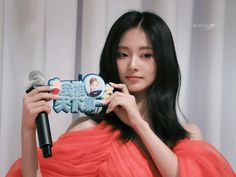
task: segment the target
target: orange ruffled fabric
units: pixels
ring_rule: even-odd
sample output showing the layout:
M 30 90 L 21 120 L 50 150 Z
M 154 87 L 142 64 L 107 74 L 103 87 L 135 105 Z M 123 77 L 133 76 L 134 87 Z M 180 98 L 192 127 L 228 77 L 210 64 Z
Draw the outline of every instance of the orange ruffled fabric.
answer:
M 79 176 L 88 177 L 120 177 L 124 176 L 129 177 L 147 177 L 158 176 L 157 172 L 153 169 L 151 169 L 152 165 L 149 165 L 150 162 L 148 161 L 143 153 L 136 144 L 131 141 L 124 144 L 121 140 L 117 140 L 120 131 L 114 131 L 110 125 L 105 122 L 101 122 L 100 124 L 94 127 L 80 131 L 74 131 L 65 133 L 53 144 L 52 151 L 52 158 L 43 158 L 40 149 L 38 151 L 38 156 L 41 170 L 43 177 L 75 177 Z M 21 177 L 21 161 L 17 160 L 13 165 L 6 177 Z
M 124 143 L 116 138 L 120 132 L 112 130 L 112 126 L 104 122 L 103 122 L 95 127 L 80 131 L 68 132 L 62 135 L 54 144 L 52 150 L 54 155 L 50 158 L 43 158 L 41 155 L 41 150 L 38 150 L 38 156 L 41 170 L 44 177 L 78 177 L 76 176 L 90 177 L 160 177 L 153 163 L 133 141 Z M 179 142 L 173 150 L 173 152 L 177 155 L 179 163 L 179 171 L 180 177 L 210 177 L 208 176 L 220 177 L 225 176 L 230 177 L 234 177 L 236 176 L 227 161 L 222 157 L 218 151 L 208 144 L 201 141 L 193 141 L 185 139 Z M 21 161 L 19 158 L 12 166 L 7 175 L 7 177 L 22 177 L 21 168 Z
M 179 141 L 175 147 L 173 148 L 173 152 L 177 155 L 178 159 L 179 176 L 182 177 L 232 177 L 236 177 L 236 175 L 230 165 L 224 157 L 211 145 L 203 141 L 197 140 L 193 140 L 186 139 Z

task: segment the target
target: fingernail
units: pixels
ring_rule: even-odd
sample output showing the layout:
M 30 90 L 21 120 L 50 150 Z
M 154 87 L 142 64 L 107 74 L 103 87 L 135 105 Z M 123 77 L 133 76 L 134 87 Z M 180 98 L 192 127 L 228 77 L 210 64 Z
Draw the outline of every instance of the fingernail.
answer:
M 58 95 L 53 95 L 53 99 L 59 99 L 61 97 Z
M 105 98 L 103 101 L 102 99 L 102 103 L 104 106 L 107 102 Z

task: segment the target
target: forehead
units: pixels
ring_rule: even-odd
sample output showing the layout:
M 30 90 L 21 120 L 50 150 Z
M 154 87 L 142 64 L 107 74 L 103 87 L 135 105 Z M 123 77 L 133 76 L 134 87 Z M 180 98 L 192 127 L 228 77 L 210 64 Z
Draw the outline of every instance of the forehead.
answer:
M 132 28 L 128 30 L 123 34 L 119 43 L 119 47 L 122 46 L 127 46 L 146 47 L 150 47 L 151 49 L 151 44 L 147 34 L 146 34 L 142 28 L 136 27 L 138 28 Z

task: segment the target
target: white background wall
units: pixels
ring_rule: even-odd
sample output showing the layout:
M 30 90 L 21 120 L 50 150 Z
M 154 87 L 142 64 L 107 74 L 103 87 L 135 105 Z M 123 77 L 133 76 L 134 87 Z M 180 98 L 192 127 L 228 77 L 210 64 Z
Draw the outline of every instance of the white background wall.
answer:
M 51 0 L 47 1 L 43 0 L 0 0 L 0 53 L 0 67 L 1 69 L 0 74 L 1 78 L 0 87 L 0 155 L 0 176 L 4 176 L 10 166 L 20 155 L 20 134 L 21 118 L 22 98 L 25 93 L 25 89 L 24 79 L 27 75 L 29 71 L 37 69 L 42 71 L 47 79 L 57 76 L 63 79 L 74 79 L 75 48 L 76 30 L 77 0 L 72 0 L 68 1 L 62 0 Z M 52 136 L 54 140 L 67 128 L 71 121 L 73 115 L 64 113 L 57 114 L 53 112 L 50 116 L 50 120 Z

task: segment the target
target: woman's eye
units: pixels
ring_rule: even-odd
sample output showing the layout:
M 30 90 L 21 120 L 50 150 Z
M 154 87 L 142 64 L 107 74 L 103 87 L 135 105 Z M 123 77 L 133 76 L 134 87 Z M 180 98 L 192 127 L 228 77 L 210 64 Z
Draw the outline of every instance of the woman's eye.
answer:
M 124 58 L 129 56 L 127 54 L 122 52 L 118 52 L 117 54 L 117 58 Z
M 145 53 L 147 54 L 142 54 L 141 57 L 144 58 L 152 58 L 154 56 L 150 53 Z

